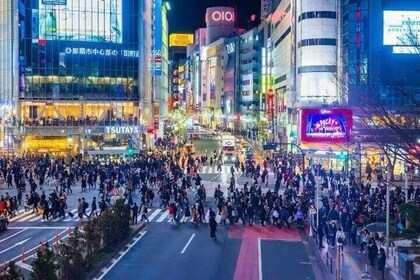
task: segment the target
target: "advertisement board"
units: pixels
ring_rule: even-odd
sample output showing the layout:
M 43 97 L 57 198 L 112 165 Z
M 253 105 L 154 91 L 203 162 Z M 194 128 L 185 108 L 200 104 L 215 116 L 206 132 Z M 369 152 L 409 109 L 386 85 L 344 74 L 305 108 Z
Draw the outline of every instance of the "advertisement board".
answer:
M 122 8 L 121 4 L 122 0 L 110 0 L 96 1 L 74 0 L 39 0 L 39 16 L 38 20 L 39 24 L 39 39 L 51 40 L 74 41 L 101 42 L 105 42 L 122 43 Z
M 301 140 L 304 142 L 326 142 L 343 143 L 349 141 L 350 139 L 352 127 L 352 113 L 351 109 L 333 108 L 335 109 L 314 109 L 301 109 Z
M 273 121 L 274 105 L 274 94 L 272 89 L 269 89 L 267 96 L 267 106 L 266 111 L 267 109 L 267 118 L 269 122 L 271 122 Z
M 420 11 L 383 11 L 383 45 L 400 46 L 413 46 L 413 40 L 417 41 L 417 38 L 420 33 Z
M 194 42 L 194 36 L 193 34 L 183 33 L 174 33 L 169 35 L 169 47 L 185 47 L 190 44 L 193 44 Z
M 155 76 L 161 76 L 162 74 L 162 0 L 155 0 L 155 4 L 154 17 L 155 21 L 154 38 L 154 55 L 153 53 L 154 59 L 154 72 Z
M 229 7 L 214 7 L 210 8 L 206 8 L 206 25 L 207 27 L 211 26 L 224 25 L 234 25 L 235 21 L 235 12 L 233 8 Z

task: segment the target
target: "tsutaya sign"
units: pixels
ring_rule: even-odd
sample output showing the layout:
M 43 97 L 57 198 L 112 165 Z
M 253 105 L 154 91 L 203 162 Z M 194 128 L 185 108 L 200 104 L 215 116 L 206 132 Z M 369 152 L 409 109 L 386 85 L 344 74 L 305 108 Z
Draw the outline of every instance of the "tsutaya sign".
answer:
M 105 127 L 105 133 L 120 134 L 129 134 L 140 133 L 141 131 L 139 127 L 137 126 L 111 126 L 109 127 Z

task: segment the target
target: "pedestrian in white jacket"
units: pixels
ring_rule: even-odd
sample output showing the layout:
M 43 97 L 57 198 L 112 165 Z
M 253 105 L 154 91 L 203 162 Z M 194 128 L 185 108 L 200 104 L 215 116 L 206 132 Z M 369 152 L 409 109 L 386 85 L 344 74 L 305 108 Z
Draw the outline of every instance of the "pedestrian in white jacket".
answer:
M 344 232 L 342 228 L 340 226 L 339 228 L 336 235 L 336 243 L 338 247 L 340 252 L 343 252 L 343 248 L 345 244 L 346 240 L 346 237 Z

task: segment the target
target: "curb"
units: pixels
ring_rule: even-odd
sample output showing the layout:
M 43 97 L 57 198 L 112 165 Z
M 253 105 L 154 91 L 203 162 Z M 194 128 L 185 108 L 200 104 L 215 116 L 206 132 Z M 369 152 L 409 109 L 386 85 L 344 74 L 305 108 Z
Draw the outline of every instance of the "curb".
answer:
M 322 264 L 320 268 L 321 272 L 325 278 L 322 279 L 326 279 L 331 280 L 335 279 L 334 274 L 329 272 L 328 269 L 327 265 L 324 261 L 316 245 L 316 243 L 314 243 L 313 237 L 311 237 L 306 234 L 305 235 L 305 239 L 308 243 L 308 247 L 316 258 L 319 263 Z
M 92 271 L 86 275 L 85 279 L 101 279 L 101 278 L 104 274 L 108 272 L 108 268 L 112 266 L 116 261 L 115 258 L 121 255 L 126 253 L 126 251 L 130 249 L 130 244 L 132 244 L 134 239 L 139 236 L 140 236 L 140 232 L 146 227 L 146 223 L 140 223 L 133 231 L 130 235 L 125 244 L 123 244 L 107 255 L 105 259 L 98 264 L 93 271 Z

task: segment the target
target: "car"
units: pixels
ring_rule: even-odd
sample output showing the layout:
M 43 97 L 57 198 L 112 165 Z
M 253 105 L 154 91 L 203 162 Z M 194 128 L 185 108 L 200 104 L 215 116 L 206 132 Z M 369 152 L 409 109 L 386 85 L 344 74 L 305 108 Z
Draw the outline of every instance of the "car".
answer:
M 7 230 L 9 222 L 7 218 L 5 217 L 0 217 L 0 231 Z

